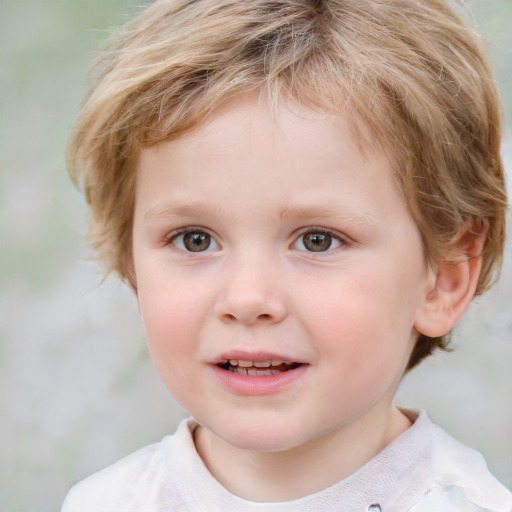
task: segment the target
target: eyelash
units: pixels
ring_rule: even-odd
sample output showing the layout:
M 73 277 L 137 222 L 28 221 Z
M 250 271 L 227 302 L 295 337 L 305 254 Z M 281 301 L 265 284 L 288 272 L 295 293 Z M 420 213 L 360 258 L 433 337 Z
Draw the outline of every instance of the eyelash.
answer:
M 348 238 L 338 233 L 328 229 L 320 227 L 309 227 L 302 230 L 297 237 L 292 245 L 292 247 L 296 245 L 300 241 L 308 234 L 329 236 L 331 238 L 332 242 L 336 241 L 339 245 L 333 248 L 329 247 L 327 250 L 321 251 L 311 251 L 306 249 L 302 249 L 302 251 L 312 254 L 318 253 L 323 254 L 332 252 L 344 246 L 350 245 Z M 304 241 L 302 241 L 302 245 L 304 245 Z
M 211 244 L 212 243 L 218 246 L 219 245 L 216 241 L 214 236 L 210 235 L 206 230 L 201 228 L 191 226 L 193 227 L 186 227 L 178 230 L 168 235 L 165 240 L 165 246 L 173 245 L 179 250 L 190 253 L 199 252 L 207 252 L 207 250 L 199 251 L 192 251 L 185 248 L 178 247 L 176 243 L 175 243 L 180 237 L 184 237 L 188 234 L 203 234 L 208 236 L 210 242 L 206 248 L 209 249 Z
M 324 254 L 329 253 L 343 246 L 349 245 L 349 241 L 346 237 L 327 229 L 319 227 L 309 227 L 302 230 L 291 245 L 293 249 L 300 241 L 304 248 L 299 250 L 303 252 L 315 254 L 316 253 Z M 185 227 L 170 234 L 165 238 L 165 246 L 174 245 L 179 250 L 187 253 L 202 252 L 209 252 L 212 243 L 219 248 L 219 245 L 214 236 L 210 235 L 206 230 L 198 227 Z M 186 248 L 182 240 L 183 247 L 179 247 L 176 242 L 180 237 L 184 237 L 188 234 L 203 234 L 209 237 L 208 244 L 204 250 L 193 251 Z M 308 234 L 317 235 L 322 235 L 330 237 L 330 245 L 334 242 L 338 243 L 337 247 L 331 248 L 330 246 L 325 250 L 313 251 L 315 250 L 308 250 L 305 246 L 303 238 Z

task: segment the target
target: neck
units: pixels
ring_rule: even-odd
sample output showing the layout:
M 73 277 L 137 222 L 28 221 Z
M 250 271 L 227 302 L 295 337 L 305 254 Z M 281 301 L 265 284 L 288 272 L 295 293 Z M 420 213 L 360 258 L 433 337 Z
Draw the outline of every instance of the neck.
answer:
M 206 466 L 215 478 L 230 492 L 247 500 L 258 502 L 278 502 L 294 500 L 320 491 L 346 478 L 356 471 L 410 427 L 410 422 L 397 408 L 388 406 L 387 412 L 371 410 L 357 420 L 323 436 L 296 447 L 284 451 L 272 452 L 251 451 L 238 448 L 227 443 L 205 428 L 199 427 L 195 434 L 196 447 Z

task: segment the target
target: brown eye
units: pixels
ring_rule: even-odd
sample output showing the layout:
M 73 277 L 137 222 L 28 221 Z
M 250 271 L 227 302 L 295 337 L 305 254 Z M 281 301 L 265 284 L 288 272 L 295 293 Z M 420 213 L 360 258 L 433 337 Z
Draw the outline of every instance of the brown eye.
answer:
M 172 240 L 172 244 L 177 247 L 177 248 L 187 252 L 202 252 L 218 248 L 218 246 L 214 239 L 207 233 L 202 231 L 190 231 L 176 236 Z
M 325 233 L 321 231 L 313 231 L 306 233 L 300 237 L 295 244 L 295 248 L 305 251 L 312 252 L 326 252 L 341 246 L 342 242 L 337 238 L 328 233 Z
M 332 236 L 328 234 L 316 233 L 309 233 L 303 236 L 303 243 L 306 248 L 310 251 L 315 252 L 322 252 L 327 250 L 331 247 L 332 241 Z
M 211 238 L 208 234 L 204 233 L 186 233 L 183 238 L 183 243 L 186 249 L 192 252 L 199 252 L 204 251 L 208 249 L 211 243 Z

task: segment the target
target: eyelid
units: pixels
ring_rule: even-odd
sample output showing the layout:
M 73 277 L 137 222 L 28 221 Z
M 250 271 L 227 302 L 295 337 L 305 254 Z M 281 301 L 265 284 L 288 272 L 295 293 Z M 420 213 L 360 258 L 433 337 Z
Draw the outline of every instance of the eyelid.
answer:
M 164 246 L 172 246 L 176 249 L 182 252 L 189 254 L 199 254 L 209 252 L 211 252 L 220 248 L 220 245 L 218 241 L 216 236 L 211 233 L 208 229 L 198 226 L 186 226 L 181 228 L 176 229 L 166 235 L 164 241 Z M 214 247 L 209 247 L 205 250 L 196 252 L 183 249 L 177 246 L 174 242 L 178 237 L 183 236 L 190 233 L 203 233 L 209 236 Z
M 330 253 L 336 251 L 336 250 L 348 245 L 351 245 L 351 241 L 349 237 L 343 234 L 338 231 L 323 227 L 317 226 L 309 226 L 299 230 L 296 235 L 293 244 L 292 242 L 292 247 L 296 244 L 301 237 L 309 233 L 317 233 L 329 235 L 334 239 L 338 240 L 341 244 L 339 247 L 327 250 L 328 251 L 320 251 L 316 253 L 309 251 L 302 251 L 305 252 L 310 252 L 311 254 L 320 255 Z

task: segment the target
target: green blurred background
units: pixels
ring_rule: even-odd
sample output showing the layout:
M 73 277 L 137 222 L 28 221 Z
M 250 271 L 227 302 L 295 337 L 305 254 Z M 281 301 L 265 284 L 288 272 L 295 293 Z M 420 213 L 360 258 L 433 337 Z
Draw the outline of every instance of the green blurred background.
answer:
M 126 23 L 143 5 L 133 0 L 0 0 L 0 512 L 49 512 L 58 510 L 69 485 L 128 453 L 173 431 L 183 412 L 164 389 L 152 367 L 146 351 L 142 328 L 130 293 L 112 278 L 101 284 L 101 273 L 94 263 L 88 261 L 84 238 L 86 214 L 82 198 L 67 178 L 64 159 L 65 143 L 85 90 L 86 71 L 97 47 L 113 29 Z M 484 452 L 495 475 L 512 488 L 512 280 L 511 249 L 509 244 L 501 283 L 473 306 L 454 336 L 456 353 L 437 355 L 405 378 L 399 393 L 399 404 L 427 408 L 434 420 L 462 440 Z M 504 156 L 509 172 L 512 167 L 512 3 L 508 0 L 473 0 L 468 2 L 489 45 L 508 117 Z

